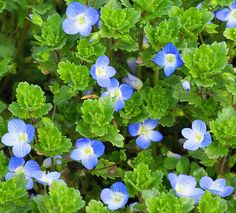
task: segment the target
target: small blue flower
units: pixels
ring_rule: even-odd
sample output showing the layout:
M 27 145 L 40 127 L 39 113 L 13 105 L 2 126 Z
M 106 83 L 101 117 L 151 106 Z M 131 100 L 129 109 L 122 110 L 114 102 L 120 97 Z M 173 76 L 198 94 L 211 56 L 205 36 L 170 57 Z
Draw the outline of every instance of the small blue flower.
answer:
M 158 66 L 164 67 L 164 72 L 166 76 L 167 77 L 168 77 L 174 73 L 175 69 L 181 67 L 183 64 L 182 58 L 177 49 L 172 43 L 168 43 L 163 49 L 163 50 L 157 53 L 153 60 Z
M 187 139 L 184 143 L 184 149 L 190 150 L 192 151 L 197 150 L 197 149 L 206 147 L 210 144 L 212 143 L 212 139 L 210 133 L 206 131 L 206 125 L 203 121 L 199 120 L 194 120 L 192 124 L 192 129 L 190 128 L 184 128 L 181 133 Z
M 53 182 L 54 181 L 58 181 L 64 183 L 65 183 L 64 181 L 60 179 L 61 175 L 59 172 L 54 172 L 56 171 L 50 172 L 48 172 L 48 173 L 44 171 L 37 171 L 32 173 L 33 177 L 37 180 L 36 181 L 44 185 L 48 185 L 51 186 Z
M 134 136 L 139 136 L 136 140 L 136 145 L 142 149 L 145 149 L 149 147 L 151 142 L 152 141 L 156 142 L 160 142 L 163 138 L 163 136 L 159 131 L 153 130 L 158 124 L 158 120 L 157 119 L 155 120 L 148 118 L 150 119 L 146 119 L 143 123 L 137 123 L 128 125 L 128 129 L 131 136 L 136 137 Z
M 138 65 L 135 57 L 129 57 L 126 62 L 127 62 L 127 64 L 130 70 L 133 74 L 137 74 L 137 71 Z
M 13 154 L 17 157 L 23 157 L 30 153 L 31 149 L 31 146 L 28 144 L 33 140 L 34 136 L 35 128 L 30 124 L 25 124 L 24 121 L 23 121 L 19 119 L 12 119 L 8 124 L 8 133 L 2 136 L 1 141 L 2 139 L 2 143 L 8 146 L 13 146 Z
M 134 89 L 139 90 L 142 88 L 143 84 L 143 82 L 138 78 L 130 73 L 128 73 L 128 77 L 123 78 L 123 82 L 127 84 L 128 84 L 134 88 Z
M 61 165 L 62 163 L 61 158 L 62 160 L 62 156 L 61 155 L 57 155 L 53 157 L 54 158 L 49 157 L 44 160 L 43 163 L 43 167 L 48 168 L 50 168 L 52 165 L 52 161 L 53 159 L 56 165 Z
M 129 194 L 128 193 L 125 185 L 121 182 L 117 182 L 113 184 L 112 185 L 110 189 L 108 188 L 103 189 L 100 196 L 103 203 L 107 204 L 109 210 L 116 210 L 125 206 L 129 198 Z
M 190 82 L 186 80 L 185 79 L 182 83 L 182 86 L 184 90 L 189 91 L 190 91 Z
M 226 24 L 227 29 L 228 28 L 235 28 L 236 26 L 236 0 L 229 6 L 229 10 L 228 8 L 224 8 L 216 12 L 215 17 L 216 15 L 216 18 L 222 21 L 228 22 Z
M 182 174 L 181 174 L 177 176 L 177 175 L 173 173 L 169 173 L 168 176 L 168 178 L 170 182 L 172 187 L 176 193 L 177 196 L 180 197 L 189 197 L 194 199 L 196 204 L 204 193 L 204 191 L 203 190 L 199 188 L 195 188 L 197 183 L 195 178 L 194 177 Z
M 92 140 L 88 138 L 81 138 L 77 140 L 75 145 L 76 147 L 76 149 L 71 152 L 70 157 L 72 159 L 78 161 L 82 160 L 81 161 L 84 167 L 89 170 L 93 169 L 97 164 L 98 162 L 98 158 L 102 156 L 104 152 L 105 148 L 104 144 L 101 142 L 97 140 Z
M 214 181 L 209 177 L 205 176 L 200 179 L 200 184 L 201 188 L 202 188 L 209 191 L 213 194 L 214 194 L 218 195 L 222 197 L 226 197 L 232 194 L 234 190 L 234 187 L 230 186 L 226 186 L 226 182 L 225 179 L 221 178 L 219 178 Z
M 99 15 L 97 11 L 92 7 L 90 7 L 86 8 L 86 6 L 80 3 L 76 2 L 73 2 L 68 5 L 66 12 L 67 18 L 63 21 L 62 26 L 63 30 L 66 34 L 73 35 L 80 33 L 79 34 L 86 37 L 86 36 L 90 35 L 90 34 L 92 30 L 92 25 L 93 25 L 98 21 L 99 17 Z
M 106 87 L 110 85 L 110 78 L 113 77 L 116 73 L 115 69 L 111 66 L 109 66 L 109 58 L 106 56 L 101 56 L 96 60 L 96 64 L 93 65 L 90 70 L 90 73 L 93 79 L 95 79 L 97 82 L 101 87 Z
M 12 157 L 11 157 L 9 161 L 8 168 L 9 172 L 6 174 L 5 179 L 7 180 L 17 174 L 23 173 L 25 175 L 27 182 L 26 189 L 29 190 L 33 188 L 33 179 L 32 181 L 33 174 L 35 171 L 39 171 L 40 170 L 40 166 L 39 165 L 36 161 L 32 160 L 30 160 L 25 163 L 25 160 L 22 158 L 18 158 L 14 156 Z
M 111 97 L 115 97 L 115 103 L 114 107 L 116 112 L 117 112 L 124 108 L 125 104 L 125 101 L 131 98 L 133 91 L 132 87 L 126 84 L 121 84 L 120 86 L 118 80 L 111 78 L 110 80 L 110 84 L 107 88 L 107 91 L 102 94 L 101 96 L 106 96 L 110 95 Z

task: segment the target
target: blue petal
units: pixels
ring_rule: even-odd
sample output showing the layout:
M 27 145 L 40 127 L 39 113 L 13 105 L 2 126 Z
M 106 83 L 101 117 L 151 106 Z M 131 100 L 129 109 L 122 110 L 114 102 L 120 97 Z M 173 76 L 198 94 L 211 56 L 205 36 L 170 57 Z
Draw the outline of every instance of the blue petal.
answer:
M 133 91 L 132 87 L 126 84 L 121 84 L 120 89 L 122 95 L 122 99 L 125 100 L 126 100 L 130 99 L 133 93 Z
M 142 149 L 147 149 L 150 145 L 151 141 L 150 140 L 147 136 L 143 135 L 140 135 L 136 140 L 136 142 L 137 146 L 141 148 Z
M 47 174 L 47 178 L 50 180 L 58 180 L 61 176 L 62 175 L 58 172 L 51 172 Z
M 175 189 L 175 187 L 177 183 L 177 175 L 173 173 L 169 173 L 168 176 L 168 178 L 173 189 Z
M 117 112 L 124 108 L 125 104 L 125 102 L 124 101 L 120 99 L 116 99 L 114 107 L 116 112 Z
M 151 141 L 158 142 L 162 141 L 163 137 L 163 135 L 158 131 L 151 131 L 149 132 L 148 133 L 148 137 Z
M 96 66 L 100 67 L 101 66 L 108 66 L 109 64 L 109 58 L 106 56 L 100 56 L 96 61 Z
M 93 169 L 97 164 L 98 163 L 98 159 L 96 155 L 91 155 L 85 158 L 82 158 L 82 163 L 85 168 L 89 170 Z
M 77 148 L 78 149 L 73 150 L 70 155 L 70 158 L 77 161 L 82 160 L 82 154 L 81 149 Z
M 31 177 L 33 177 L 38 181 L 42 178 L 45 173 L 46 172 L 44 172 L 40 170 L 34 170 L 31 175 Z M 40 183 L 42 183 L 41 181 Z
M 19 119 L 11 119 L 13 120 L 9 121 L 8 126 L 8 131 L 11 133 L 19 133 L 26 132 L 26 124 L 24 123 L 25 122 Z
M 193 130 L 189 128 L 185 128 L 183 129 L 182 129 L 181 133 L 186 139 L 190 139 L 195 138 L 195 135 Z
M 26 176 L 31 177 L 32 172 L 36 170 L 40 170 L 40 166 L 39 165 L 36 161 L 32 160 L 30 160 L 27 162 L 26 163 L 24 167 L 25 172 Z
M 165 59 L 166 57 L 164 52 L 162 51 L 161 51 L 157 53 L 153 60 L 158 66 L 164 67 L 165 65 Z
M 12 146 L 16 144 L 17 144 L 18 140 L 18 135 L 15 133 L 5 133 L 7 134 L 3 135 L 1 139 L 2 143 L 8 146 Z
M 236 20 L 234 19 L 229 21 L 226 23 L 226 28 L 236 28 Z
M 189 192 L 188 196 L 194 198 L 195 202 L 195 204 L 199 201 L 201 197 L 204 193 L 204 191 L 202 189 L 198 188 L 191 188 L 193 189 L 189 190 Z
M 212 139 L 210 133 L 208 132 L 206 132 L 204 136 L 204 138 L 200 145 L 201 148 L 207 147 L 208 145 L 212 143 Z
M 164 67 L 164 73 L 166 77 L 168 77 L 174 73 L 176 68 L 174 64 L 172 63 L 170 64 L 166 64 Z
M 43 167 L 48 168 L 50 168 L 52 164 L 52 159 L 49 157 L 47 158 L 43 161 Z
M 101 97 L 108 96 L 110 93 L 107 91 L 103 93 L 102 92 Z
M 145 129 L 147 130 L 151 130 L 155 128 L 158 124 L 158 119 L 154 119 L 156 120 L 149 118 L 145 120 L 143 124 Z
M 231 9 L 236 9 L 236 1 L 234 0 L 234 2 L 228 7 Z
M 110 84 L 108 89 L 114 89 L 119 87 L 119 81 L 117 79 L 113 78 L 110 79 Z
M 90 7 L 86 10 L 85 15 L 86 22 L 87 20 L 90 25 L 94 25 L 98 20 L 99 19 L 99 15 L 97 11 L 97 9 L 96 11 L 93 7 Z
M 222 21 L 227 21 L 228 20 L 228 16 L 230 12 L 230 10 L 226 8 L 223 9 L 218 11 L 217 11 L 215 15 L 217 19 L 218 19 Z
M 116 70 L 111 66 L 107 66 L 104 68 L 105 74 L 107 77 L 112 77 L 116 74 Z
M 91 139 L 87 138 L 81 138 L 77 139 L 77 140 L 75 144 L 75 147 L 78 148 L 82 147 L 86 145 L 91 145 Z
M 33 187 L 33 180 L 31 178 L 27 178 L 27 183 L 26 188 L 27 190 L 31 190 Z
M 96 69 L 96 65 L 93 65 L 90 70 L 90 73 L 93 79 L 97 80 Z
M 192 124 L 192 129 L 198 132 L 199 134 L 204 135 L 205 135 L 206 131 L 206 125 L 203 121 L 199 120 L 194 120 Z
M 200 179 L 200 184 L 201 188 L 205 189 L 206 190 L 210 189 L 212 184 L 213 184 L 213 180 L 209 177 L 205 176 Z
M 223 187 L 226 186 L 226 180 L 223 178 L 219 178 L 215 180 L 215 183 L 218 185 Z
M 177 54 L 178 52 L 178 50 L 171 42 L 169 43 L 163 48 L 163 52 L 166 54 L 170 54 L 169 53 L 173 54 Z
M 5 177 L 5 180 L 7 180 L 13 177 L 15 173 L 11 172 L 8 172 Z
M 200 149 L 200 144 L 194 140 L 190 139 L 188 141 L 187 139 L 184 143 L 183 148 L 187 150 L 194 151 L 198 149 L 199 147 Z
M 72 19 L 76 19 L 78 15 L 85 12 L 86 8 L 87 7 L 82 4 L 77 2 L 73 2 L 69 4 L 66 10 L 66 14 L 68 18 Z
M 224 190 L 219 194 L 221 197 L 226 197 L 230 195 L 234 192 L 234 187 L 230 186 L 226 186 L 225 188 L 224 186 Z
M 77 22 L 74 20 L 72 20 L 67 18 L 62 22 L 62 26 L 63 30 L 66 34 L 73 35 L 78 34 L 80 30 L 80 28 L 78 26 Z
M 125 206 L 128 201 L 129 197 L 127 194 L 119 203 L 115 202 L 114 201 L 109 203 L 108 208 L 108 209 L 114 211 L 112 210 L 116 210 Z
M 178 68 L 182 66 L 183 65 L 183 61 L 180 54 L 178 54 L 180 53 L 176 54 L 176 68 Z
M 92 144 L 91 145 L 94 151 L 94 154 L 98 157 L 102 156 L 104 153 L 105 147 L 103 143 L 99 141 L 95 140 L 92 140 Z
M 115 182 L 117 183 L 112 184 L 111 189 L 113 192 L 119 192 L 123 194 L 128 194 L 127 189 L 124 183 L 120 182 Z
M 129 134 L 134 137 L 138 135 L 139 134 L 140 126 L 141 128 L 141 123 L 136 123 L 132 124 L 129 124 L 128 127 Z
M 29 154 L 31 150 L 31 146 L 27 143 L 21 143 L 14 145 L 12 151 L 13 149 L 13 154 L 17 157 L 24 157 L 28 154 Z
M 103 202 L 103 203 L 108 204 L 112 201 L 112 192 L 113 194 L 112 190 L 111 190 L 107 188 L 106 188 L 104 189 L 103 189 L 100 195 L 100 197 Z
M 190 82 L 186 80 L 185 79 L 182 83 L 182 86 L 184 90 L 189 91 L 190 91 Z
M 85 37 L 89 36 L 92 30 L 92 26 L 87 24 L 84 24 L 84 25 L 80 27 L 79 31 L 80 35 L 84 36 Z
M 180 174 L 177 179 L 177 183 L 183 185 L 181 184 L 185 185 L 189 186 L 187 187 L 193 188 L 195 187 L 197 183 L 195 178 L 191 176 Z
M 15 172 L 16 168 L 17 168 L 24 165 L 25 161 L 23 158 L 19 158 L 14 156 L 12 157 L 11 157 L 9 161 L 8 168 L 10 172 Z
M 97 83 L 102 87 L 109 87 L 111 82 L 111 81 L 108 77 L 100 76 L 98 77 L 97 75 Z
M 26 127 L 26 132 L 28 136 L 28 142 L 31 142 L 33 140 L 35 132 L 35 129 L 33 125 L 29 124 L 27 124 Z

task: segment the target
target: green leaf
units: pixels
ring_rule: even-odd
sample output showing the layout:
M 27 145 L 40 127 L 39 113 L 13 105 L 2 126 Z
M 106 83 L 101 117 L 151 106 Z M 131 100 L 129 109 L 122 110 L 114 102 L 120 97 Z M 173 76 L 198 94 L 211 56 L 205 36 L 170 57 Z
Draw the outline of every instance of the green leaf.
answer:
M 49 189 L 49 194 L 44 196 L 40 195 L 37 196 L 33 198 L 36 207 L 35 208 L 41 213 L 49 213 L 68 212 L 75 213 L 82 208 L 85 204 L 85 202 L 83 201 L 79 191 L 65 185 L 57 181 L 55 181 Z
M 187 174 L 190 167 L 190 163 L 188 158 L 187 157 L 183 157 L 177 162 L 176 167 L 176 169 L 177 173 L 182 174 Z
M 35 150 L 39 153 L 48 156 L 60 155 L 61 154 L 68 151 L 72 144 L 70 139 L 62 135 L 61 131 L 60 131 L 50 119 L 46 117 L 42 119 L 42 124 L 38 129 L 38 137 L 39 141 L 35 145 Z
M 199 204 L 198 209 L 200 213 L 222 213 L 226 212 L 227 209 L 227 207 L 228 209 L 226 200 L 220 198 L 220 197 L 212 195 L 209 191 L 206 191 L 204 195 L 202 196 L 200 201 Z
M 6 4 L 4 1 L 0 0 L 0 13 L 2 13 L 5 8 Z
M 10 74 L 14 74 L 16 72 L 15 67 L 16 66 L 14 62 L 13 64 L 13 59 L 8 57 L 4 58 L 4 59 L 0 61 L 0 79 L 4 77 L 6 75 L 12 73 Z
M 28 118 L 38 118 L 48 113 L 48 112 L 52 107 L 52 105 L 48 103 L 48 104 L 44 102 L 46 102 L 46 98 L 44 95 L 44 93 L 38 85 L 31 85 L 26 82 L 20 82 L 16 90 L 16 94 L 17 102 L 13 102 L 13 103 L 9 105 L 9 109 L 12 113 L 15 116 L 23 119 Z
M 111 212 L 107 209 L 108 208 L 104 206 L 102 202 L 94 200 L 90 200 L 87 207 L 86 208 L 86 212 L 89 213 L 107 213 Z
M 168 170 L 172 170 L 176 168 L 176 165 L 179 160 L 180 159 L 178 159 L 174 157 L 169 157 L 165 158 L 163 162 L 164 164 L 163 163 L 164 168 Z
M 0 151 L 0 180 L 1 178 L 1 177 L 5 176 L 8 171 L 8 158 L 5 156 L 3 151 Z

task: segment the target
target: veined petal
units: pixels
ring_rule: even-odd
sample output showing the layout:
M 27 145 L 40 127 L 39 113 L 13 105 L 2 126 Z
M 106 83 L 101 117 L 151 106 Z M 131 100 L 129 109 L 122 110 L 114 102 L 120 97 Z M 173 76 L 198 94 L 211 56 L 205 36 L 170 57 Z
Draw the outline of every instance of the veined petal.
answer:
M 191 188 L 193 189 L 189 190 L 189 192 L 188 196 L 194 198 L 196 204 L 200 199 L 201 197 L 204 193 L 204 191 L 202 189 L 198 188 Z
M 27 190 L 31 190 L 33 187 L 33 180 L 31 178 L 27 178 L 27 183 L 26 188 Z
M 163 52 L 166 54 L 170 54 L 169 53 L 173 54 L 177 54 L 178 53 L 178 49 L 170 42 L 163 48 Z
M 155 130 L 156 131 L 149 131 L 148 134 L 148 138 L 152 141 L 156 142 L 160 142 L 163 138 L 163 136 L 160 132 Z
M 97 80 L 96 69 L 96 65 L 92 65 L 91 70 L 90 68 L 90 73 L 93 79 Z
M 176 68 L 178 68 L 182 66 L 183 65 L 183 61 L 180 54 L 178 54 L 180 53 L 176 54 Z
M 85 168 L 89 170 L 93 169 L 97 164 L 98 163 L 98 159 L 96 155 L 91 155 L 85 158 L 82 158 L 82 163 Z
M 173 173 L 169 173 L 168 176 L 168 178 L 173 189 L 175 189 L 175 187 L 177 183 L 177 175 Z
M 203 121 L 199 120 L 194 120 L 192 124 L 192 129 L 198 132 L 199 134 L 204 135 L 205 135 L 206 131 L 206 125 Z
M 79 27 L 79 31 L 80 35 L 84 36 L 85 37 L 89 36 L 92 30 L 92 26 L 86 23 L 84 24 L 77 27 Z
M 118 209 L 123 207 L 122 204 L 124 203 L 110 202 L 108 205 L 108 209 L 112 211 L 114 211 Z
M 96 60 L 96 66 L 100 67 L 101 66 L 108 66 L 109 64 L 109 58 L 108 57 L 104 55 L 104 56 L 97 57 L 99 58 Z
M 5 179 L 6 181 L 14 176 L 15 173 L 11 172 L 8 172 L 5 177 Z
M 102 92 L 101 97 L 108 96 L 110 93 L 107 91 L 103 93 Z
M 98 20 L 99 19 L 99 15 L 97 11 L 92 7 L 91 7 L 87 8 L 87 9 L 85 13 L 85 18 L 88 22 L 90 25 L 94 25 Z
M 235 28 L 236 26 L 236 19 L 232 19 L 234 20 L 229 20 L 226 24 L 226 28 Z
M 106 188 L 104 189 L 103 189 L 100 195 L 100 197 L 103 202 L 103 203 L 108 204 L 112 201 L 112 193 L 113 193 L 111 189 Z
M 111 66 L 107 66 L 104 68 L 105 74 L 106 76 L 110 78 L 111 77 L 112 77 L 116 74 L 116 70 Z
M 110 84 L 108 89 L 111 90 L 119 87 L 119 81 L 117 79 L 113 78 L 110 79 Z
M 14 156 L 12 157 L 11 157 L 9 161 L 8 168 L 10 172 L 15 172 L 15 170 L 19 167 L 23 166 L 25 162 L 26 161 L 22 158 L 19 158 Z
M 149 138 L 145 135 L 141 135 L 136 139 L 136 143 L 139 148 L 143 149 L 147 149 L 150 145 L 151 142 Z
M 219 178 L 215 180 L 215 182 L 218 186 L 219 185 L 223 187 L 226 186 L 226 180 L 223 178 Z
M 7 145 L 8 146 L 12 146 L 16 144 L 17 144 L 18 140 L 18 136 L 17 133 L 5 133 L 7 134 L 3 135 L 1 139 L 3 144 Z
M 87 7 L 82 4 L 77 2 L 73 2 L 69 4 L 66 10 L 66 14 L 68 18 L 72 19 L 76 19 L 78 15 L 85 12 L 86 8 Z
M 182 86 L 184 90 L 189 91 L 190 91 L 190 86 L 191 88 L 190 83 L 190 82 L 186 80 L 185 79 L 182 83 Z
M 115 182 L 117 183 L 112 184 L 111 189 L 113 192 L 119 192 L 123 194 L 128 194 L 127 189 L 124 183 L 120 182 Z
M 228 17 L 230 13 L 230 10 L 227 8 L 223 8 L 225 9 L 222 9 L 216 12 L 215 17 L 216 15 L 216 18 L 222 21 L 228 21 Z
M 137 123 L 133 124 L 129 124 L 128 126 L 129 134 L 134 137 L 138 135 L 141 125 L 141 123 Z
M 29 124 L 27 124 L 26 127 L 26 132 L 28 136 L 28 142 L 31 142 L 33 140 L 35 132 L 35 129 L 33 125 Z
M 205 176 L 200 179 L 200 184 L 201 188 L 206 189 L 204 190 L 210 189 L 210 188 L 213 183 L 213 180 L 209 177 Z
M 16 144 L 14 145 L 12 151 L 13 149 L 13 154 L 17 157 L 24 157 L 28 154 L 29 154 L 31 150 L 31 146 L 27 143 L 18 143 L 20 144 Z
M 154 119 L 156 120 L 149 118 L 145 120 L 143 124 L 145 129 L 147 130 L 151 130 L 155 128 L 158 124 L 158 119 Z
M 26 132 L 26 124 L 20 119 L 13 119 L 9 121 L 8 124 L 8 129 L 9 133 L 15 133 Z
M 92 143 L 91 140 L 92 139 L 86 138 L 81 138 L 77 139 L 77 140 L 75 144 L 75 147 L 78 148 L 82 147 L 86 145 L 90 145 Z
M 193 188 L 195 187 L 197 183 L 195 178 L 191 176 L 181 174 L 178 176 L 177 183 L 179 184 L 188 185 L 189 188 Z
M 97 77 L 97 83 L 102 87 L 109 87 L 110 86 L 110 82 L 111 82 L 110 78 L 102 76 L 98 76 L 100 77 Z
M 33 171 L 38 170 L 40 170 L 40 166 L 39 165 L 36 161 L 32 160 L 30 160 L 27 162 L 26 163 L 24 167 L 24 169 L 26 176 L 31 177 Z
M 160 53 L 159 51 L 153 59 L 154 62 L 159 66 L 164 67 L 165 65 L 165 53 L 162 51 L 160 51 Z
M 234 0 L 234 2 L 228 7 L 231 9 L 236 9 L 236 1 Z
M 114 107 L 116 112 L 117 112 L 124 108 L 125 104 L 126 103 L 122 100 L 118 98 L 117 98 L 115 102 L 115 103 Z
M 195 137 L 194 131 L 190 128 L 184 128 L 184 130 L 183 128 L 181 132 L 183 136 L 187 139 L 191 139 Z
M 100 141 L 96 140 L 92 140 L 92 141 L 91 145 L 94 151 L 94 154 L 98 157 L 102 156 L 104 153 L 105 148 L 104 144 Z
M 82 155 L 81 149 L 77 148 L 78 149 L 73 150 L 70 155 L 70 158 L 77 161 L 82 160 L 83 153 Z
M 80 27 L 76 21 L 77 20 L 72 20 L 67 18 L 62 22 L 62 26 L 63 30 L 66 34 L 73 35 L 78 34 L 80 30 Z
M 51 182 L 54 180 L 58 180 L 61 176 L 62 175 L 58 172 L 51 172 L 46 175 L 48 180 L 50 181 L 48 182 L 52 181 Z
M 168 77 L 174 73 L 176 68 L 175 64 L 171 63 L 169 63 L 165 65 L 164 68 L 164 73 L 166 77 Z
M 122 99 L 125 100 L 126 100 L 130 99 L 133 94 L 133 90 L 132 87 L 126 84 L 121 84 L 120 86 L 120 90 L 122 95 Z
M 230 186 L 226 186 L 226 188 L 225 186 L 223 190 L 219 195 L 222 197 L 226 197 L 230 195 L 234 192 L 234 187 Z
M 197 142 L 191 139 L 187 140 L 184 142 L 183 148 L 187 150 L 193 151 L 198 149 L 199 147 L 200 149 L 200 144 Z
M 212 143 L 212 139 L 210 133 L 208 132 L 206 132 L 204 136 L 204 138 L 200 145 L 201 148 L 207 147 L 208 145 Z

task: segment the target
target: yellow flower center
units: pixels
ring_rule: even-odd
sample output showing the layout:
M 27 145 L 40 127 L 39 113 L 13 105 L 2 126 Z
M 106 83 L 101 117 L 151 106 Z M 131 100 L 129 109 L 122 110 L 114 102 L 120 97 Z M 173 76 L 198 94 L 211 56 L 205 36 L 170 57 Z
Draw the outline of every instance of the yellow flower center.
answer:
M 86 147 L 84 150 L 84 154 L 87 155 L 92 155 L 93 153 L 93 149 L 90 147 Z
M 173 54 L 167 54 L 166 57 L 166 61 L 169 63 L 171 63 L 175 61 L 175 55 Z
M 179 184 L 177 184 L 175 188 L 178 193 L 181 194 L 183 193 L 183 186 Z
M 99 66 L 96 70 L 97 77 L 98 76 L 102 76 L 103 74 L 103 69 L 100 67 Z
M 79 15 L 77 19 L 77 22 L 80 24 L 84 24 L 85 22 L 84 14 L 80 15 Z
M 124 194 L 123 194 L 119 192 L 114 192 L 113 195 L 113 201 L 117 203 L 120 203 L 124 198 Z
M 196 138 L 198 143 L 201 143 L 203 139 L 203 135 L 202 135 L 198 133 L 196 133 Z
M 18 136 L 18 140 L 21 142 L 26 142 L 28 138 L 27 134 L 25 133 L 20 133 Z
M 17 174 L 24 173 L 24 168 L 25 167 L 21 166 L 17 168 L 16 167 L 15 173 Z
M 139 135 L 146 135 L 148 132 L 142 125 L 139 131 Z

